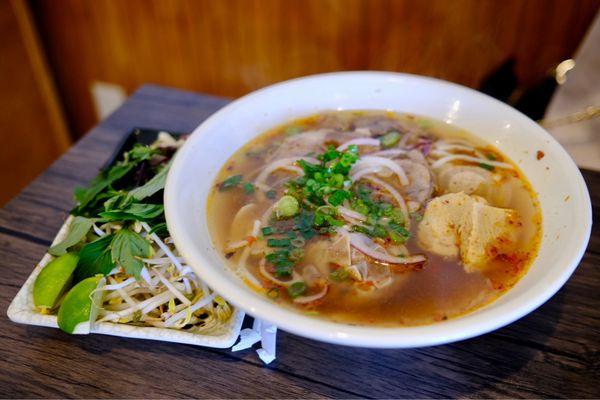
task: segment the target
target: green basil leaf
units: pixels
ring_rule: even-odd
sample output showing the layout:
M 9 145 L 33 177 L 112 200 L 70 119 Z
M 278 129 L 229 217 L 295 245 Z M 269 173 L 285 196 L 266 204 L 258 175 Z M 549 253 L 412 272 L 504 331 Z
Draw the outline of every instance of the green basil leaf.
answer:
M 48 251 L 52 256 L 59 256 L 65 254 L 69 247 L 73 246 L 80 242 L 86 235 L 94 223 L 93 219 L 78 216 L 73 219 L 70 225 L 67 235 L 61 242 L 51 247 Z
M 169 233 L 168 229 L 167 224 L 163 222 L 156 225 L 152 227 L 149 233 L 152 234 L 152 233 L 156 233 L 159 237 L 162 236 L 170 236 Z
M 159 204 L 154 204 L 134 203 L 123 209 L 119 210 L 104 211 L 99 214 L 103 222 L 120 221 L 149 221 L 163 214 L 164 212 L 164 206 Z
M 77 267 L 75 271 L 75 277 L 77 281 L 99 274 L 107 275 L 115 266 L 111 256 L 111 243 L 115 235 L 110 234 L 99 238 L 83 246 L 79 253 L 79 259 Z
M 169 163 L 162 168 L 157 174 L 146 183 L 142 186 L 138 187 L 134 189 L 129 192 L 128 199 L 134 199 L 139 201 L 151 196 L 164 188 L 167 176 L 169 170 L 171 165 L 171 160 Z
M 128 229 L 120 229 L 115 235 L 111 245 L 112 260 L 123 268 L 125 272 L 136 277 L 136 279 L 140 279 L 140 274 L 143 267 L 143 263 L 139 258 L 147 258 L 153 255 L 151 244 L 135 232 Z
M 122 191 L 114 195 L 104 202 L 103 206 L 105 211 L 109 211 L 118 210 L 122 209 L 128 206 L 133 202 L 132 199 L 129 199 L 127 193 Z
M 79 213 L 83 212 L 88 204 L 99 194 L 110 185 L 131 171 L 135 164 L 121 164 L 113 167 L 106 171 L 101 172 L 98 176 L 95 177 L 87 188 L 75 188 L 75 198 L 77 205 L 74 212 Z

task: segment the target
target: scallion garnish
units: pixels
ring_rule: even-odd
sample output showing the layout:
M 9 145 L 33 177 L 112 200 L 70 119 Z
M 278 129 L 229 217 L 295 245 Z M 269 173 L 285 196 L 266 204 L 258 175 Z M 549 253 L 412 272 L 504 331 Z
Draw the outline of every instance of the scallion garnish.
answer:
M 268 239 L 267 244 L 270 247 L 290 247 L 291 245 L 291 240 L 289 239 Z
M 230 189 L 239 185 L 242 180 L 243 176 L 241 175 L 235 175 L 226 179 L 222 182 L 219 185 L 219 190 L 221 191 L 225 191 Z
M 268 226 L 262 228 L 262 232 L 263 236 L 268 236 L 273 234 L 276 233 L 276 229 L 272 227 Z
M 243 185 L 244 192 L 248 195 L 252 194 L 255 192 L 255 188 L 253 184 L 249 182 L 248 182 Z
M 400 141 L 401 137 L 400 133 L 396 131 L 392 131 L 379 138 L 381 145 L 381 147 L 385 149 L 390 148 L 394 146 Z
M 292 283 L 288 288 L 287 291 L 289 296 L 293 299 L 298 297 L 302 295 L 306 290 L 306 286 L 305 282 L 301 281 L 300 281 Z

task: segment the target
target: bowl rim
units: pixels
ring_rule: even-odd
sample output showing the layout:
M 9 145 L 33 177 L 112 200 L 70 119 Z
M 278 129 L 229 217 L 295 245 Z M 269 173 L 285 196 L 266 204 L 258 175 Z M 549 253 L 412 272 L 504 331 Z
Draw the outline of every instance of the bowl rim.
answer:
M 493 331 L 517 320 L 541 306 L 562 287 L 577 267 L 585 252 L 591 234 L 592 220 L 592 208 L 589 193 L 581 172 L 572 159 L 551 134 L 519 111 L 485 94 L 464 86 L 434 78 L 403 73 L 376 71 L 346 71 L 305 76 L 274 84 L 250 93 L 226 105 L 200 124 L 193 132 L 188 141 L 195 140 L 225 115 L 269 91 L 282 89 L 305 81 L 343 78 L 393 78 L 432 84 L 464 92 L 480 101 L 491 103 L 523 122 L 527 129 L 537 130 L 548 142 L 556 146 L 564 162 L 575 180 L 581 196 L 578 205 L 582 206 L 585 219 L 583 229 L 579 229 L 579 245 L 571 256 L 570 262 L 561 269 L 559 275 L 538 295 L 529 297 L 507 313 L 496 313 L 496 318 L 477 320 L 470 319 L 479 312 L 485 313 L 485 308 L 442 322 L 414 327 L 378 327 L 346 325 L 304 315 L 259 298 L 259 294 L 247 295 L 247 292 L 238 291 L 236 284 L 220 276 L 214 267 L 199 271 L 201 277 L 210 287 L 236 306 L 244 310 L 251 315 L 273 324 L 286 331 L 309 338 L 337 344 L 375 348 L 408 348 L 437 345 L 466 339 Z M 184 169 L 184 160 L 191 146 L 184 145 L 175 158 L 168 175 L 164 193 L 165 215 L 170 232 L 177 247 L 192 267 L 211 264 L 200 249 L 201 244 L 186 235 L 180 224 L 186 224 L 185 218 L 178 218 L 178 207 L 173 205 L 177 192 L 174 177 Z

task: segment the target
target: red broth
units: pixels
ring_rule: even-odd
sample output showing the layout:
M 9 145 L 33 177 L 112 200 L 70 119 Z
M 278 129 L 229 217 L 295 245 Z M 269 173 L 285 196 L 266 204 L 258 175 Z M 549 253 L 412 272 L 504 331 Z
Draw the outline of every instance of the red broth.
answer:
M 510 289 L 526 272 L 537 253 L 541 236 L 541 216 L 539 204 L 529 183 L 515 165 L 497 150 L 468 133 L 441 122 L 411 115 L 372 111 L 344 111 L 323 113 L 289 122 L 262 134 L 235 153 L 220 170 L 209 200 L 207 210 L 210 230 L 214 244 L 226 261 L 250 287 L 279 304 L 316 317 L 348 324 L 386 326 L 412 326 L 432 323 L 465 314 L 489 303 Z M 397 189 L 407 204 L 416 209 L 408 214 L 410 236 L 401 243 L 393 240 L 393 230 L 403 231 L 383 217 L 372 225 L 383 226 L 384 237 L 377 237 L 374 230 L 364 235 L 374 248 L 387 254 L 400 251 L 398 258 L 422 254 L 426 261 L 401 265 L 367 257 L 352 246 L 350 264 L 367 266 L 368 273 L 349 274 L 350 266 L 327 261 L 328 251 L 344 229 L 355 230 L 359 224 L 353 224 L 325 200 L 325 210 L 335 209 L 332 217 L 345 226 L 314 227 L 313 236 L 304 238 L 298 229 L 299 214 L 286 219 L 273 216 L 272 209 L 281 198 L 291 193 L 298 196 L 300 210 L 316 213 L 319 208 L 310 208 L 304 197 L 291 189 L 289 181 L 302 181 L 302 168 L 298 162 L 292 162 L 284 169 L 276 169 L 260 182 L 256 181 L 265 167 L 283 159 L 313 158 L 350 140 L 358 144 L 358 159 L 377 153 L 405 166 L 400 160 L 408 158 L 400 152 L 421 151 L 422 157 L 413 152 L 409 154 L 429 170 L 431 187 L 419 192 L 410 188 L 416 180 L 403 187 L 387 169 L 377 177 Z M 514 210 L 520 216 L 511 248 L 496 254 L 475 270 L 467 271 L 460 257 L 444 257 L 424 249 L 417 237 L 420 223 L 429 201 L 447 193 L 442 172 L 466 166 L 487 179 L 470 195 L 485 199 L 490 206 Z M 358 185 L 363 185 L 375 206 L 397 209 L 393 196 L 359 178 L 347 191 L 359 193 Z M 272 238 L 293 241 L 285 249 L 301 248 L 292 259 L 293 267 L 266 255 L 281 251 L 280 247 L 267 245 Z M 449 154 L 485 158 L 479 162 L 457 159 L 435 168 L 430 167 Z M 351 211 L 360 213 L 360 199 L 354 197 L 344 203 Z M 497 168 L 486 163 L 509 164 L 511 168 Z M 342 256 L 346 259 L 346 245 L 344 241 Z M 277 275 L 287 267 L 291 273 Z M 257 232 L 254 223 L 263 220 Z M 275 226 L 278 234 L 268 233 Z M 290 289 L 290 282 L 300 282 Z M 377 145 L 386 142 L 385 149 Z

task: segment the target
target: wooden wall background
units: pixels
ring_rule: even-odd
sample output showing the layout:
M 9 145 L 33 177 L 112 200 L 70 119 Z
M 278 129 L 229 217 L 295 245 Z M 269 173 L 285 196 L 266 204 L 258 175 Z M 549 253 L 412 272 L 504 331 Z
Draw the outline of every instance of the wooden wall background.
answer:
M 0 0 L 0 194 L 0 206 L 5 203 L 63 152 L 67 149 L 71 140 L 68 133 L 58 98 L 41 49 L 27 4 L 24 0 Z
M 555 63 L 572 56 L 600 5 L 600 0 L 0 0 L 0 187 L 0 204 L 4 203 L 45 168 L 78 137 L 96 122 L 90 88 L 94 80 L 121 85 L 130 93 L 143 83 L 152 82 L 220 95 L 235 97 L 271 83 L 299 76 L 329 71 L 366 69 L 402 71 L 439 77 L 478 88 L 484 77 L 512 56 L 516 61 L 517 75 L 522 85 L 530 85 L 542 77 Z
M 73 130 L 79 135 L 95 122 L 89 86 L 95 80 L 119 84 L 131 91 L 144 82 L 152 82 L 220 95 L 236 97 L 271 83 L 303 75 L 340 70 L 391 70 L 434 76 L 478 88 L 483 78 L 509 57 L 516 58 L 517 75 L 523 85 L 530 84 L 541 78 L 554 64 L 572 56 L 600 4 L 597 0 L 124 0 L 30 0 Z

